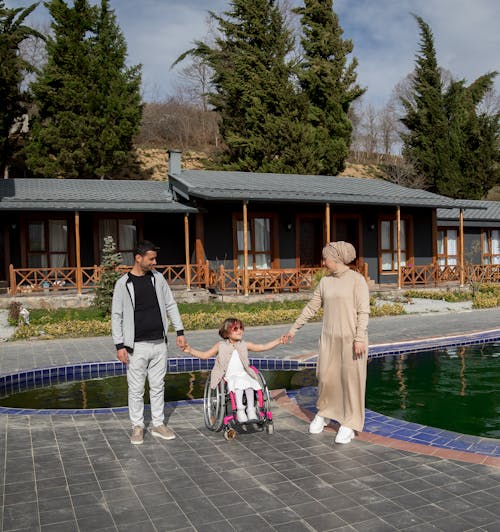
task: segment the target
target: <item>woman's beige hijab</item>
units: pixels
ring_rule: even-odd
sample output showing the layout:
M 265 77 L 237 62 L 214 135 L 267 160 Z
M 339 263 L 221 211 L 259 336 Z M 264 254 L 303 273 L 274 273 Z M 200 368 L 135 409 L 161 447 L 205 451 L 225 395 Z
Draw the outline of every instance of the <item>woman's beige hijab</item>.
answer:
M 328 258 L 334 261 L 334 262 L 346 265 L 352 262 L 356 257 L 356 251 L 353 245 L 347 242 L 343 241 L 329 242 L 323 249 L 323 256 L 325 259 Z

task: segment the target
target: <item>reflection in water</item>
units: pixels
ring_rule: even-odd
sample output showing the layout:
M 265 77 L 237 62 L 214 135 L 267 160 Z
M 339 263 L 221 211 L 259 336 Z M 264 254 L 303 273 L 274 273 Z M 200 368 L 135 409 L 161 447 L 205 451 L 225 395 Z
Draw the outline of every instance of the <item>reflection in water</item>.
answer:
M 88 400 L 87 393 L 87 385 L 86 381 L 82 381 L 81 384 L 80 389 L 82 396 L 82 404 L 81 408 L 83 409 L 87 409 Z
M 194 372 L 190 372 L 189 375 L 188 385 L 189 385 L 187 392 L 186 390 L 186 395 L 188 399 L 194 399 L 193 393 L 195 380 L 196 380 L 196 376 Z
M 406 355 L 402 355 L 396 358 L 396 376 L 398 380 L 399 385 L 400 405 L 400 409 L 406 409 L 407 402 L 407 398 L 408 394 L 404 372 L 404 363 L 408 357 Z
M 461 388 L 459 395 L 463 397 L 465 394 L 466 387 L 467 385 L 465 377 L 465 371 L 466 367 L 465 360 L 465 347 L 459 347 L 457 351 L 457 355 L 461 360 L 460 376 Z

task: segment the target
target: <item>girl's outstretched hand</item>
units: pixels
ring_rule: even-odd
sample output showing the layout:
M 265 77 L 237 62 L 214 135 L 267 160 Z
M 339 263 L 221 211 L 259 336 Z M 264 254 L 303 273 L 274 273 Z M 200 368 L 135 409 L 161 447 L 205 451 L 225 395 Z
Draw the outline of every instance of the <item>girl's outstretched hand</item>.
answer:
M 189 344 L 185 343 L 184 347 L 182 349 L 183 353 L 191 354 L 190 353 L 190 348 Z

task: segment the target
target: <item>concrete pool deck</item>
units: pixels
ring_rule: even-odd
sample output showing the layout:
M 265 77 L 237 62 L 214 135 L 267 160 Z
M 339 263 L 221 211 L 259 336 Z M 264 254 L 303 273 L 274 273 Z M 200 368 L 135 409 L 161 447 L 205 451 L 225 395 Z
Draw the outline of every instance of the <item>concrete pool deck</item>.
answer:
M 129 445 L 127 413 L 71 416 L 0 415 L 0 477 L 2 511 L 0 530 L 46 531 L 97 530 L 121 531 L 192 530 L 314 530 L 498 530 L 499 519 L 499 468 L 389 446 L 383 441 L 358 438 L 347 446 L 334 445 L 332 430 L 314 436 L 307 433 L 307 415 L 282 394 L 273 404 L 277 434 L 245 434 L 228 444 L 219 433 L 211 433 L 204 429 L 200 404 L 166 406 L 170 425 L 179 437 L 171 442 L 156 441 L 148 435 L 143 446 L 136 447 Z M 383 344 L 491 330 L 500 328 L 500 309 L 431 315 L 403 316 L 370 320 L 370 344 Z M 0 375 L 28 369 L 114 359 L 115 353 L 110 338 L 88 338 L 65 340 L 0 343 Z M 321 324 L 315 323 L 306 325 L 298 334 L 294 343 L 274 349 L 268 356 L 304 360 L 314 355 Z M 288 325 L 247 328 L 246 338 L 263 342 L 286 332 Z M 197 348 L 208 348 L 218 339 L 215 331 L 187 332 L 188 341 Z

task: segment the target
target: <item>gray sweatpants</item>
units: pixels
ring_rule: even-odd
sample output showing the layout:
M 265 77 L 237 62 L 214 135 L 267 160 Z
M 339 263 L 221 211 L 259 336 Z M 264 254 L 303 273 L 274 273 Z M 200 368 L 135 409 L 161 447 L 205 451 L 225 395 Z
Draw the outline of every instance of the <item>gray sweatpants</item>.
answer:
M 164 339 L 152 342 L 135 342 L 133 354 L 129 355 L 129 361 L 127 373 L 129 415 L 132 426 L 144 427 L 144 400 L 145 382 L 147 377 L 149 382 L 152 425 L 157 426 L 164 424 L 164 378 L 166 373 L 167 347 Z

